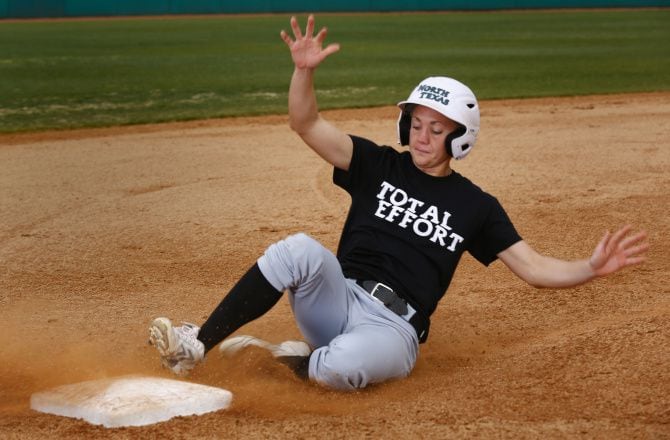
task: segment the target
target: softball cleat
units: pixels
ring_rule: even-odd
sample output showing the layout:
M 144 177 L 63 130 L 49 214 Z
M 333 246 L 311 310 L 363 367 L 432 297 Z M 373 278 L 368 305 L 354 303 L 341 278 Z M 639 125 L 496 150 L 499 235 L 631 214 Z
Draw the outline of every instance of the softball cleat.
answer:
M 180 326 L 175 327 L 168 318 L 160 317 L 153 320 L 149 328 L 149 343 L 155 347 L 159 353 L 161 358 L 161 364 L 166 368 L 178 375 L 185 375 L 204 359 L 205 348 L 203 343 L 197 339 L 200 328 L 194 324 L 184 323 Z

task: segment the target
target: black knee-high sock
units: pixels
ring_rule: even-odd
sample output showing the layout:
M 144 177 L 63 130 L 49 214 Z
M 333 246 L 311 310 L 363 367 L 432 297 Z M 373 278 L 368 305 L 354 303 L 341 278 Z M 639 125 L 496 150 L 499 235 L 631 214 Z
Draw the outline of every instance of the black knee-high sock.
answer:
M 206 353 L 212 348 L 243 325 L 261 316 L 271 309 L 279 300 L 283 292 L 278 291 L 269 283 L 260 270 L 256 263 L 249 270 L 236 284 L 213 312 L 202 326 L 197 338 L 204 344 Z

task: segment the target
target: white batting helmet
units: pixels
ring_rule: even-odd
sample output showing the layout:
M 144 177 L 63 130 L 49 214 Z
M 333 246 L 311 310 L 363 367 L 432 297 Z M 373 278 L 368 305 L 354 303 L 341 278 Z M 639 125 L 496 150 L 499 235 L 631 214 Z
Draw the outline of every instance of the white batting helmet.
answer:
M 460 125 L 459 129 L 447 136 L 446 143 L 447 152 L 455 159 L 462 159 L 468 154 L 474 145 L 480 126 L 480 115 L 477 100 L 472 90 L 462 83 L 454 79 L 446 77 L 430 77 L 423 80 L 412 92 L 407 100 L 397 103 L 401 110 L 398 122 L 398 130 L 399 144 L 404 145 L 409 145 L 409 133 L 411 125 L 411 110 L 415 104 L 428 107 L 440 113 Z

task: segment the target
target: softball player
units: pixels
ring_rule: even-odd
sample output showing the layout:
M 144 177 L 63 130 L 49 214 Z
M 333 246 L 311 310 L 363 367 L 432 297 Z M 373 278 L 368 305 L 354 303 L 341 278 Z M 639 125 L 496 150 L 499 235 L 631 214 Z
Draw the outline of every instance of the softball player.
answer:
M 628 226 L 603 237 L 589 258 L 568 262 L 539 254 L 523 241 L 498 201 L 451 168 L 451 159 L 462 159 L 472 150 L 479 130 L 479 108 L 474 93 L 462 83 L 448 77 L 430 77 L 423 80 L 399 106 L 398 134 L 401 145 L 408 145 L 408 151 L 398 152 L 389 146 L 379 146 L 369 140 L 345 134 L 319 115 L 313 84 L 313 74 L 322 61 L 340 49 L 335 43 L 323 48 L 326 28 L 314 35 L 314 18 L 309 16 L 304 36 L 294 16 L 291 20 L 292 37 L 282 30 L 281 37 L 289 48 L 295 66 L 289 90 L 289 124 L 313 150 L 334 167 L 333 182 L 351 195 L 351 204 L 336 255 L 305 234 L 297 234 L 271 245 L 232 289 L 201 327 L 189 323 L 174 327 L 168 318 L 156 318 L 149 327 L 150 342 L 158 349 L 163 366 L 183 375 L 204 359 L 206 353 L 221 342 L 219 350 L 229 356 L 250 345 L 262 346 L 304 378 L 338 390 L 350 390 L 409 375 L 417 359 L 419 344 L 427 340 L 431 315 L 447 290 L 462 253 L 467 251 L 485 266 L 499 258 L 513 273 L 533 286 L 558 288 L 574 286 L 643 261 L 647 246 L 645 233 L 631 234 Z M 289 341 L 275 345 L 250 336 L 227 337 L 247 323 L 265 314 L 286 291 L 298 326 L 306 341 Z

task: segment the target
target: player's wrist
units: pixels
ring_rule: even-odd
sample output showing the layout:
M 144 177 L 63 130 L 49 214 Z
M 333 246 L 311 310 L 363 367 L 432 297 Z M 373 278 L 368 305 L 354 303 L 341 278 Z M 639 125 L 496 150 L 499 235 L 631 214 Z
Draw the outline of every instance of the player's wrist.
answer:
M 597 264 L 594 260 L 594 256 L 592 256 L 586 260 L 585 261 L 585 266 L 586 266 L 585 270 L 587 277 L 587 281 L 591 280 L 598 277 Z

